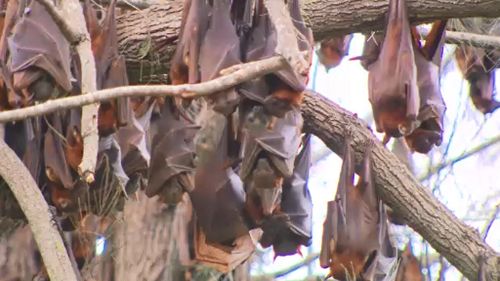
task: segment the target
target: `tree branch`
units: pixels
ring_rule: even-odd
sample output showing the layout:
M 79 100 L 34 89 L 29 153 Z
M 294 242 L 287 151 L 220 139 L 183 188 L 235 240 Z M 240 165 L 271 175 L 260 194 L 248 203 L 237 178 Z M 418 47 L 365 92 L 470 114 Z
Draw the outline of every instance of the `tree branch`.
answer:
M 500 135 L 497 136 L 465 152 L 461 155 L 455 158 L 446 161 L 434 167 L 431 167 L 425 175 L 420 177 L 419 179 L 420 181 L 424 181 L 428 179 L 433 175 L 437 173 L 441 170 L 449 166 L 452 166 L 457 163 L 473 155 L 491 147 L 495 145 L 500 142 Z
M 51 100 L 43 103 L 18 109 L 0 112 L 0 123 L 10 122 L 43 115 L 54 112 L 58 110 L 78 107 L 121 97 L 156 96 L 169 96 L 178 95 L 184 97 L 199 97 L 222 91 L 235 86 L 241 83 L 264 75 L 278 70 L 286 66 L 286 60 L 280 56 L 275 56 L 264 60 L 239 65 L 230 74 L 205 82 L 197 84 L 171 85 L 141 86 L 127 86 L 101 90 L 77 96 L 73 96 Z
M 87 30 L 82 8 L 78 0 L 65 0 L 60 2 L 60 15 L 59 22 L 54 18 L 61 28 L 65 25 L 69 26 L 71 30 L 75 30 L 77 34 L 82 34 L 84 39 L 80 40 L 76 46 L 76 51 L 79 57 L 80 61 L 82 77 L 82 95 L 97 91 L 96 70 L 95 61 L 91 46 L 90 36 Z M 82 161 L 78 168 L 79 175 L 84 178 L 87 183 L 93 183 L 98 151 L 98 133 L 97 124 L 99 103 L 85 105 L 82 110 L 81 125 L 81 129 L 84 147 Z M 48 1 L 46 0 L 38 0 L 41 1 Z M 57 15 L 57 13 L 51 15 Z
M 446 43 L 453 44 L 464 45 L 468 45 L 476 47 L 484 48 L 499 49 L 500 47 L 500 37 L 496 36 L 486 35 L 467 32 L 446 31 Z M 428 33 L 430 32 L 430 28 L 421 28 L 420 31 L 423 37 L 427 37 Z
M 167 0 L 160 5 L 152 5 L 150 8 L 138 11 L 130 11 L 118 17 L 118 32 L 120 51 L 126 58 L 130 81 L 135 83 L 156 82 L 168 72 L 169 61 L 175 49 L 175 45 L 180 27 L 180 19 L 182 11 L 182 1 Z M 336 35 L 358 32 L 365 32 L 384 29 L 385 23 L 385 16 L 388 6 L 388 0 L 310 0 L 301 2 L 302 14 L 307 25 L 312 28 L 314 36 L 317 41 Z M 486 0 L 407 0 L 409 7 L 409 13 L 413 23 L 421 23 L 443 18 L 476 17 L 500 17 L 500 6 L 496 1 Z
M 480 266 L 479 261 L 484 258 L 488 280 L 500 280 L 500 257 L 493 249 L 482 240 L 478 232 L 462 222 L 455 216 L 425 188 L 419 183 L 405 165 L 400 162 L 395 155 L 390 152 L 378 141 L 366 124 L 351 113 L 329 100 L 315 93 L 307 93 L 302 108 L 305 124 L 305 130 L 317 136 L 331 149 L 337 154 L 342 156 L 345 135 L 348 131 L 354 137 L 352 146 L 356 153 L 357 168 L 361 168 L 362 159 L 366 144 L 371 140 L 376 143 L 372 152 L 373 166 L 375 182 L 378 193 L 382 200 L 388 205 L 428 242 L 454 266 L 471 280 L 478 280 L 478 274 Z
M 77 281 L 76 277 L 62 239 L 54 223 L 52 223 L 53 218 L 48 206 L 40 190 L 28 170 L 12 149 L 0 138 L 0 171 L 0 175 L 5 181 L 11 189 L 26 217 L 32 231 L 47 270 L 50 280 L 57 281 Z

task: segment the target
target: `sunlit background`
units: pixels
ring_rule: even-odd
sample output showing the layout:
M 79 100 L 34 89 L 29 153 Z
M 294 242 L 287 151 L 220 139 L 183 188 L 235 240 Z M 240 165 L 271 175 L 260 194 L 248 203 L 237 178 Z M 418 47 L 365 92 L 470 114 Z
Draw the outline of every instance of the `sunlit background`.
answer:
M 499 174 L 500 170 L 500 145 L 494 145 L 460 161 L 434 175 L 422 183 L 459 218 L 476 229 L 481 233 L 492 219 L 496 207 L 500 202 Z M 443 60 L 441 81 L 442 91 L 447 107 L 445 122 L 445 131 L 443 144 L 427 155 L 413 154 L 414 171 L 417 178 L 423 177 L 431 167 L 457 157 L 477 146 L 487 142 L 500 134 L 500 113 L 494 113 L 486 117 L 474 108 L 468 95 L 468 85 L 455 65 L 453 54 L 455 46 L 446 45 Z M 278 272 L 289 271 L 295 265 L 300 265 L 307 257 L 315 257 L 320 251 L 323 222 L 326 214 L 326 203 L 334 197 L 341 165 L 341 159 L 329 151 L 319 139 L 314 138 L 312 167 L 310 172 L 309 187 L 314 206 L 313 221 L 313 241 L 311 247 L 302 249 L 303 257 L 299 256 L 279 257 L 274 260 L 272 249 L 260 249 L 252 264 L 252 276 L 277 275 Z M 351 42 L 349 54 L 337 68 L 332 69 L 327 73 L 324 67 L 318 63 L 316 55 L 313 60 L 308 87 L 320 93 L 361 117 L 374 127 L 370 104 L 368 100 L 367 81 L 367 74 L 358 61 L 350 61 L 349 58 L 361 55 L 364 42 L 364 35 L 356 34 Z M 400 249 L 411 239 L 415 256 L 424 262 L 424 273 L 429 280 L 437 280 L 441 267 L 437 253 L 423 241 L 420 236 L 407 227 L 393 227 L 392 231 Z M 317 258 L 313 262 L 276 279 L 279 280 L 303 280 L 311 276 L 325 277 L 328 271 L 320 267 Z M 495 250 L 500 251 L 500 224 L 498 220 L 492 225 L 486 240 Z M 446 272 L 446 280 L 460 280 L 461 275 L 451 266 Z M 496 71 L 496 76 L 500 82 L 500 72 Z M 425 261 L 429 261 L 432 266 L 425 266 Z M 500 86 L 498 82 L 496 88 L 498 93 Z M 393 145 L 389 142 L 388 149 Z

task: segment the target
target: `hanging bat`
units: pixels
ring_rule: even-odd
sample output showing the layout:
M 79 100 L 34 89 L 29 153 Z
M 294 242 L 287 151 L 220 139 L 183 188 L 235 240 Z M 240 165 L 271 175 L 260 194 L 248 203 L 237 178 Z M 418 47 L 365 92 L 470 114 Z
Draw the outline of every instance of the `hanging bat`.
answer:
M 282 70 L 264 76 L 264 77 L 244 83 L 240 86 L 240 91 L 246 98 L 263 104 L 267 112 L 278 117 L 283 117 L 285 113 L 300 105 L 303 98 L 302 92 L 305 88 L 308 77 L 296 74 L 290 66 Z M 253 28 L 244 39 L 245 45 L 242 45 L 243 61 L 248 62 L 267 58 L 275 55 L 275 49 L 277 44 L 276 31 L 264 7 L 262 0 L 259 0 L 255 8 L 255 17 L 253 21 Z M 305 27 L 300 11 L 298 0 L 293 0 L 288 4 L 290 15 L 293 20 L 294 26 L 298 32 L 297 37 L 297 41 L 300 51 L 312 50 L 312 33 L 310 29 Z
M 455 52 L 455 58 L 458 66 L 464 77 L 469 83 L 469 92 L 472 102 L 476 109 L 485 114 L 491 113 L 500 107 L 500 102 L 495 100 L 493 96 L 495 88 L 495 74 L 493 69 L 495 64 L 486 54 L 485 50 L 478 48 L 467 46 L 459 46 Z
M 300 245 L 309 246 L 312 236 L 312 203 L 307 184 L 309 173 L 311 150 L 310 135 L 306 135 L 303 139 L 303 145 L 301 151 L 295 160 L 295 165 L 293 175 L 285 179 L 283 186 L 283 192 L 280 205 L 278 211 L 269 218 L 265 218 L 262 225 L 263 235 L 260 242 L 263 247 L 267 247 L 272 245 L 276 256 L 281 256 L 292 255 L 300 252 Z
M 374 271 L 373 280 L 380 281 L 395 281 L 396 276 L 398 271 L 400 258 L 397 250 L 390 236 L 389 230 L 390 226 L 389 221 L 389 217 L 387 211 L 387 207 L 379 199 L 379 239 L 380 245 L 374 262 L 372 262 L 371 267 L 366 270 L 367 272 Z
M 271 119 L 268 113 L 259 105 L 252 105 L 247 111 L 243 111 L 247 106 L 240 107 L 242 124 L 242 161 L 240 171 L 240 176 L 244 183 L 247 196 L 246 208 L 253 220 L 259 223 L 264 216 L 271 215 L 281 201 L 282 186 L 284 178 L 292 176 L 294 163 L 301 141 L 300 137 L 303 121 L 299 110 L 295 109 L 286 113 L 284 118 L 276 119 L 271 129 L 268 123 L 260 124 L 262 122 Z
M 210 9 L 207 2 L 203 0 L 185 0 L 183 10 L 181 21 L 181 29 L 176 50 L 172 59 L 169 75 L 173 85 L 189 83 L 197 83 L 200 81 L 199 64 L 200 50 L 202 42 L 209 25 L 209 13 Z
M 118 41 L 116 27 L 116 18 L 115 14 L 116 6 L 116 0 L 110 2 L 107 12 L 102 24 L 100 26 L 96 13 L 89 0 L 85 0 L 83 6 L 84 14 L 86 22 L 91 38 L 91 45 L 96 63 L 96 75 L 97 89 L 105 89 L 128 85 L 128 80 L 124 57 L 118 53 Z M 106 136 L 115 132 L 118 128 L 126 125 L 130 120 L 132 114 L 128 98 L 121 98 L 116 100 L 103 102 L 101 103 L 98 114 L 98 128 L 100 136 Z M 81 79 L 81 73 L 77 76 Z
M 200 70 L 200 78 L 202 82 L 211 80 L 221 75 L 221 70 L 225 69 L 231 66 L 241 63 L 240 56 L 240 43 L 239 38 L 236 33 L 236 29 L 231 20 L 231 0 L 219 0 L 213 2 L 210 15 L 210 26 L 206 32 L 201 44 L 198 63 Z M 208 98 L 213 104 L 213 109 L 225 115 L 232 113 L 235 109 L 239 102 L 239 96 L 234 87 L 212 95 Z
M 411 243 L 408 243 L 405 249 L 401 254 L 401 258 L 395 281 L 420 281 L 425 280 L 424 276 L 421 271 L 421 266 L 417 258 L 413 255 L 411 247 Z
M 319 61 L 325 68 L 327 72 L 331 69 L 339 65 L 342 60 L 348 53 L 351 41 L 353 37 L 352 33 L 344 36 L 337 36 L 321 41 L 320 47 L 316 52 Z
M 354 153 L 351 147 L 350 136 L 345 139 L 345 147 L 343 155 L 344 159 L 341 171 L 335 200 L 328 202 L 327 215 L 324 225 L 320 258 L 320 265 L 325 268 L 330 267 L 330 272 L 328 276 L 342 281 L 349 280 L 372 280 L 376 267 L 376 257 L 381 245 L 381 235 L 380 231 L 387 222 L 381 219 L 379 200 L 376 195 L 371 172 L 371 152 L 373 144 L 369 143 L 366 149 L 361 173 L 357 184 L 354 186 Z M 353 279 L 348 279 L 351 275 Z
M 434 24 L 427 38 L 424 47 L 420 46 L 419 36 L 416 27 L 412 29 L 413 33 L 415 49 L 414 53 L 417 70 L 417 79 L 420 98 L 420 106 L 417 118 L 420 124 L 411 134 L 405 136 L 405 140 L 412 151 L 416 151 L 420 153 L 428 153 L 434 145 L 438 146 L 442 143 L 443 125 L 443 121 L 446 108 L 441 92 L 440 85 L 440 78 L 439 73 L 443 47 L 444 43 L 444 36 L 447 20 L 437 20 Z
M 174 114 L 172 102 L 168 101 L 163 106 L 160 113 L 160 118 L 154 124 L 155 128 L 151 128 L 151 133 L 153 137 L 151 148 L 151 160 L 148 175 L 148 185 L 145 190 L 146 195 L 150 197 L 157 195 L 166 203 L 173 204 L 177 203 L 181 200 L 183 192 L 194 190 L 194 163 L 195 151 L 193 141 L 195 134 L 199 127 L 189 123 L 182 118 L 177 119 Z
M 45 8 L 37 1 L 32 1 L 26 9 L 18 7 L 24 11 L 12 30 L 12 34 L 7 39 L 10 60 L 7 64 L 9 71 L 13 73 L 12 82 L 13 89 L 19 95 L 23 106 L 31 105 L 35 101 L 44 101 L 50 98 L 54 98 L 68 92 L 72 89 L 71 83 L 70 62 L 70 46 L 59 28 Z M 11 103 L 12 107 L 18 106 Z
M 147 177 L 148 170 L 151 157 L 147 144 L 147 135 L 149 131 L 151 117 L 156 103 L 155 104 L 156 99 L 150 98 L 145 98 L 137 105 L 138 101 L 131 100 L 131 104 L 135 105 L 134 116 L 131 117 L 130 121 L 126 126 L 119 129 L 116 134 L 116 138 L 121 149 L 122 157 L 121 162 L 125 172 L 130 179 L 126 189 L 128 195 L 136 191 L 138 187 L 146 187 L 144 182 Z
M 236 30 L 239 37 L 243 39 L 247 36 L 247 34 L 251 29 L 253 25 L 254 16 L 257 8 L 256 5 L 260 3 L 258 0 L 234 0 L 232 4 L 231 10 L 231 14 L 233 22 L 235 22 Z
M 223 134 L 216 146 L 216 153 L 205 163 L 201 162 L 196 168 L 195 173 L 195 188 L 190 193 L 191 198 L 198 222 L 201 226 L 208 241 L 218 243 L 231 244 L 236 238 L 248 233 L 248 229 L 242 215 L 245 199 L 245 192 L 241 180 L 238 176 L 228 164 L 228 140 L 227 136 L 228 130 L 227 126 L 223 129 Z
M 75 156 L 80 156 L 83 152 L 83 143 L 80 141 L 81 153 L 73 153 L 75 145 L 77 145 L 76 141 L 81 139 L 81 137 L 76 130 L 79 130 L 75 127 L 69 129 L 72 131 L 67 138 L 63 139 L 65 133 L 63 129 L 63 121 L 68 115 L 63 113 L 55 113 L 45 118 L 48 128 L 45 133 L 44 144 L 45 172 L 48 180 L 61 185 L 67 189 L 72 189 L 74 184 L 74 174 L 72 174 L 67 159 L 72 159 L 69 161 L 74 161 Z M 81 157 L 76 157 L 76 161 L 81 161 Z M 76 172 L 78 170 L 72 170 Z
M 377 132 L 385 132 L 384 144 L 388 142 L 391 137 L 400 137 L 412 133 L 418 125 L 417 117 L 419 113 L 420 99 L 417 83 L 417 72 L 412 39 L 405 0 L 390 0 L 385 38 L 379 47 L 373 45 L 375 40 L 365 45 L 366 59 L 371 60 L 375 57 L 372 52 L 380 48 L 380 53 L 372 64 L 364 63 L 369 70 L 369 99 L 372 106 Z M 364 55 L 361 60 L 366 60 Z

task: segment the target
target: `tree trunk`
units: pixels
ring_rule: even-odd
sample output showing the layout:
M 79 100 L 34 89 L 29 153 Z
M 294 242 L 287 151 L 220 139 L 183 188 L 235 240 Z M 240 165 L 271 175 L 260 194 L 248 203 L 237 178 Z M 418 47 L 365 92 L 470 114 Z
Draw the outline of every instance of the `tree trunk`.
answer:
M 36 253 L 36 246 L 30 229 L 27 226 L 18 228 L 9 238 L 4 237 L 4 238 L 0 240 L 0 281 L 22 280 L 20 281 L 30 280 L 40 270 L 40 260 L 36 258 L 35 251 Z
M 126 56 L 131 82 L 139 84 L 165 82 L 170 58 L 174 51 L 180 24 L 183 0 L 170 0 L 161 5 L 153 5 L 149 8 L 139 11 L 127 11 L 118 18 L 118 30 L 120 52 Z M 385 14 L 388 7 L 388 0 L 310 0 L 301 2 L 305 21 L 312 28 L 316 40 L 320 40 L 332 35 L 383 29 L 385 22 Z M 464 0 L 407 0 L 411 19 L 418 22 L 423 22 L 441 18 L 482 17 L 500 17 L 500 6 L 497 1 L 483 0 L 470 1 Z
M 123 220 L 116 223 L 116 228 L 114 229 L 112 254 L 115 261 L 115 280 L 136 280 L 149 281 L 184 280 L 184 269 L 178 260 L 176 240 L 181 220 L 185 218 L 183 211 L 187 210 L 184 206 L 176 207 L 168 207 L 161 203 L 155 198 L 147 198 L 142 192 L 138 192 L 138 200 L 132 199 L 127 202 L 123 214 Z

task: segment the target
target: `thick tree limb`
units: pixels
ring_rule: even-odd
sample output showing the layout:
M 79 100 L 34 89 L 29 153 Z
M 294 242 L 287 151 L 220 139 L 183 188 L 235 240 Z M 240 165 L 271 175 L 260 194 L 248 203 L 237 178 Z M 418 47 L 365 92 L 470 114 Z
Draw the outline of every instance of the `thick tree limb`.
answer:
M 54 223 L 52 222 L 53 218 L 48 206 L 40 190 L 28 170 L 12 149 L 0 138 L 0 175 L 10 187 L 28 221 L 49 276 L 52 281 L 76 281 L 77 279 L 64 245 L 63 241 Z
M 158 77 L 167 72 L 169 60 L 175 49 L 175 44 L 180 26 L 180 19 L 182 8 L 182 1 L 167 0 L 163 5 L 155 5 L 141 11 L 132 11 L 125 13 L 118 18 L 118 32 L 120 48 L 120 52 L 126 56 L 131 82 L 144 83 L 154 78 L 153 82 L 158 82 Z M 301 2 L 305 23 L 312 28 L 316 40 L 320 40 L 334 35 L 383 29 L 385 22 L 385 16 L 388 6 L 388 0 L 310 0 Z M 409 7 L 409 13 L 413 22 L 428 22 L 439 18 L 480 17 L 500 17 L 500 6 L 497 1 L 485 0 L 407 0 Z
M 477 280 L 481 260 L 485 260 L 484 267 L 488 275 L 487 280 L 500 280 L 500 256 L 482 240 L 478 232 L 457 219 L 454 215 L 425 188 L 421 185 L 407 168 L 398 160 L 396 156 L 383 147 L 379 141 L 375 141 L 375 145 L 372 154 L 375 181 L 378 193 L 382 200 L 387 204 L 427 241 L 455 267 L 471 280 Z M 331 149 L 338 155 L 342 154 L 345 134 L 349 132 L 353 137 L 353 148 L 356 153 L 356 164 L 360 167 L 367 142 L 376 139 L 366 124 L 351 113 L 325 98 L 315 93 L 307 93 L 302 108 L 306 130 L 320 138 Z
M 305 120 L 306 130 L 322 139 L 325 144 L 336 153 L 341 155 L 345 133 L 349 131 L 353 138 L 357 162 L 360 166 L 365 145 L 369 140 L 377 143 L 373 152 L 374 172 L 377 188 L 382 199 L 386 203 L 415 230 L 419 233 L 439 252 L 470 279 L 475 281 L 480 267 L 479 260 L 484 258 L 487 262 L 485 267 L 494 281 L 500 277 L 500 259 L 493 249 L 481 240 L 478 233 L 460 221 L 424 188 L 420 184 L 406 167 L 390 152 L 379 143 L 366 125 L 351 113 L 317 94 L 308 93 L 302 108 Z M 55 104 L 59 101 L 64 101 L 87 98 L 96 98 L 86 102 L 92 102 L 106 98 L 115 98 L 120 92 L 120 96 L 145 95 L 164 95 L 167 88 L 176 93 L 193 92 L 193 88 L 200 93 L 209 94 L 203 83 L 194 85 L 164 86 L 144 86 L 124 87 L 100 91 L 96 93 L 51 101 L 41 105 Z M 209 82 L 208 88 L 212 91 L 218 91 L 251 78 L 243 64 L 236 72 Z M 246 66 L 262 70 L 258 65 L 267 61 L 271 61 L 275 68 L 283 67 L 286 63 L 284 59 L 275 57 L 259 63 L 250 63 Z M 263 75 L 256 70 L 254 76 Z M 274 68 L 270 66 L 266 71 Z M 226 84 L 221 83 L 226 79 Z M 4 112 L 0 114 L 9 114 Z
M 90 36 L 87 30 L 82 8 L 78 0 L 65 0 L 60 2 L 60 16 L 59 20 L 68 26 L 78 34 L 82 34 L 84 39 L 80 40 L 76 46 L 76 51 L 79 57 L 81 65 L 82 81 L 81 86 L 83 95 L 97 91 L 96 70 L 95 61 L 91 46 Z M 84 149 L 82 161 L 78 168 L 79 175 L 84 178 L 87 183 L 93 183 L 98 151 L 98 137 L 97 123 L 99 104 L 95 103 L 84 106 L 82 110 L 81 125 L 81 131 L 83 138 Z M 47 0 L 38 0 L 42 2 Z

